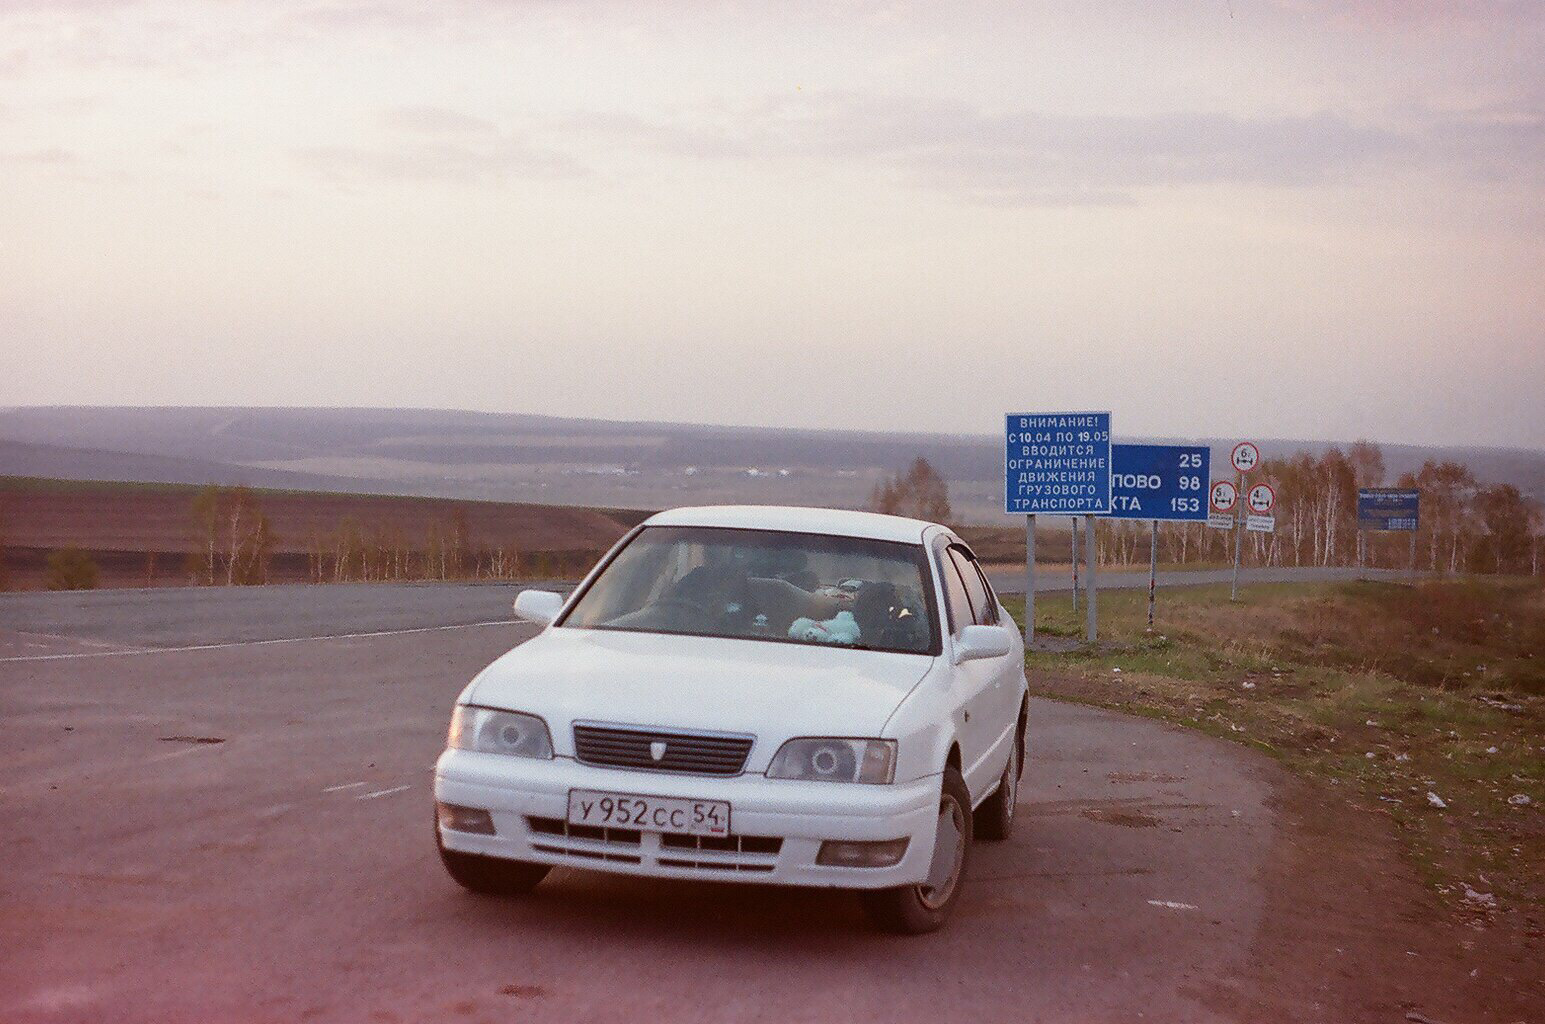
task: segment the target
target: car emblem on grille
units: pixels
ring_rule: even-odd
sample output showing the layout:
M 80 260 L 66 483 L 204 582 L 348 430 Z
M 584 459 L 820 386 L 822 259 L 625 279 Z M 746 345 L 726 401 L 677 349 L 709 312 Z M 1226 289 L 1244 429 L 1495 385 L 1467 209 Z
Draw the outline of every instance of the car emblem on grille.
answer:
M 667 746 L 665 742 L 661 741 L 650 741 L 650 753 L 653 760 L 657 762 L 662 760 L 666 753 Z

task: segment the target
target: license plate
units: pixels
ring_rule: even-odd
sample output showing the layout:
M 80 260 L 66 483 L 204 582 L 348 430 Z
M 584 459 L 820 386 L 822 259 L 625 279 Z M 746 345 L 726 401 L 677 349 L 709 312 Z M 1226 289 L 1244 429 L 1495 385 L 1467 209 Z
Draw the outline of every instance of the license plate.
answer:
M 570 790 L 567 819 L 570 824 L 699 835 L 724 836 L 729 834 L 731 805 L 727 802 L 579 790 Z

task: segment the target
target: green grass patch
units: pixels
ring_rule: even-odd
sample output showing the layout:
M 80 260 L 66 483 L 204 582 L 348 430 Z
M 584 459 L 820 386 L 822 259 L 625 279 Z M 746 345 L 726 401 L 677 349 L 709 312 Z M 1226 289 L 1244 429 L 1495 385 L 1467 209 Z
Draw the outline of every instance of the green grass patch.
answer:
M 1545 811 L 1545 586 L 1538 580 L 1428 581 L 1415 586 L 1374 583 L 1250 585 L 1231 603 L 1227 585 L 1160 590 L 1154 630 L 1146 629 L 1147 594 L 1137 590 L 1100 594 L 1100 645 L 1068 644 L 1083 635 L 1083 608 L 1075 617 L 1069 595 L 1037 595 L 1037 633 L 1060 649 L 1030 652 L 1026 659 L 1033 691 L 1159 718 L 1263 749 L 1299 774 L 1343 787 L 1349 798 L 1391 816 L 1422 876 L 1462 907 L 1465 885 L 1534 911 L 1545 910 Z M 1004 602 L 1021 622 L 1023 601 L 1011 598 Z

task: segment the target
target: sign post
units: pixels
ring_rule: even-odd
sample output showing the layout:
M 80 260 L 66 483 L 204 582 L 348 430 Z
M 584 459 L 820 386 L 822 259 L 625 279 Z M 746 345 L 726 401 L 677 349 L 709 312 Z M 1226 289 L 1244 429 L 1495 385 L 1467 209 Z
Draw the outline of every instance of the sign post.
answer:
M 1253 442 L 1245 441 L 1236 445 L 1231 452 L 1231 463 L 1236 471 L 1235 497 L 1243 489 L 1245 474 L 1254 469 L 1259 463 L 1259 449 Z M 1235 536 L 1235 547 L 1231 589 L 1231 601 L 1237 601 L 1238 581 L 1242 550 L 1243 533 L 1236 515 Z
M 1039 514 L 1086 515 L 1088 530 L 1088 641 L 1093 643 L 1097 635 L 1093 533 L 1093 516 L 1109 513 L 1111 502 L 1110 412 L 1008 414 L 1005 423 L 1005 513 L 1027 516 L 1027 603 L 1026 642 L 1033 643 L 1034 541 L 1035 516 Z
M 1097 585 L 1096 580 L 1098 553 L 1095 541 L 1095 517 L 1088 514 L 1085 518 L 1086 531 L 1084 538 L 1084 548 L 1087 567 L 1086 616 L 1086 642 L 1093 645 L 1097 638 Z
M 1414 583 L 1416 576 L 1416 538 L 1420 515 L 1420 491 L 1412 488 L 1363 488 L 1358 491 L 1358 532 L 1360 547 L 1365 532 L 1410 532 L 1410 572 Z
M 1072 614 L 1077 615 L 1080 602 L 1079 557 L 1079 546 L 1080 524 L 1078 517 L 1073 515 L 1070 519 L 1071 565 L 1072 600 Z
M 1154 624 L 1156 596 L 1156 581 L 1158 534 L 1158 520 L 1152 520 L 1151 525 L 1150 575 L 1147 617 L 1147 631 L 1152 632 Z
M 1151 536 L 1148 627 L 1152 629 L 1155 609 L 1158 526 L 1159 521 L 1207 521 L 1205 489 L 1210 475 L 1210 448 L 1202 446 L 1131 445 L 1112 445 L 1112 493 L 1110 518 L 1147 519 L 1151 524 Z
M 1036 557 L 1035 546 L 1035 514 L 1028 514 L 1026 518 L 1026 557 L 1027 561 L 1025 603 L 1025 644 L 1027 649 L 1033 646 L 1034 638 L 1035 607 L 1034 566 Z

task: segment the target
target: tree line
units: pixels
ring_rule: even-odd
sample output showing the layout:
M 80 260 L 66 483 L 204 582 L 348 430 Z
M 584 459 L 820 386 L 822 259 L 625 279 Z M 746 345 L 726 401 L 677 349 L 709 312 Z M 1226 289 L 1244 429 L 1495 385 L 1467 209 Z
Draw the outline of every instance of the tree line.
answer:
M 570 551 L 522 553 L 515 544 L 474 543 L 465 508 L 455 508 L 435 518 L 417 535 L 391 523 L 368 522 L 346 515 L 332 529 L 310 528 L 305 537 L 305 578 L 312 583 L 447 580 L 509 580 L 581 574 L 601 552 Z M 270 583 L 278 538 L 255 493 L 244 487 L 227 488 L 205 487 L 192 499 L 193 550 L 187 566 L 196 581 L 205 585 L 246 585 Z
M 1362 440 L 1345 449 L 1333 445 L 1317 456 L 1304 451 L 1284 458 L 1266 459 L 1247 478 L 1247 486 L 1268 482 L 1276 491 L 1275 533 L 1247 533 L 1245 542 L 1251 563 L 1270 566 L 1365 566 L 1449 573 L 1539 574 L 1545 539 L 1545 506 L 1506 482 L 1482 487 L 1466 465 L 1458 462 L 1427 460 L 1418 471 L 1401 474 L 1388 485 L 1417 490 L 1421 495 L 1414 567 L 1409 533 L 1371 532 L 1358 536 L 1357 493 L 1360 488 L 1385 486 L 1388 476 L 1381 447 Z M 1211 529 L 1204 523 L 1160 523 L 1160 559 L 1175 563 L 1231 561 L 1232 531 Z M 1097 551 L 1102 563 L 1135 564 L 1148 560 L 1149 522 L 1110 519 L 1097 522 Z

